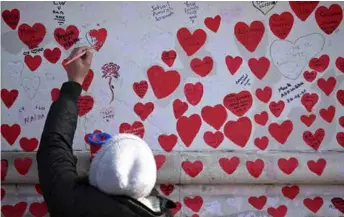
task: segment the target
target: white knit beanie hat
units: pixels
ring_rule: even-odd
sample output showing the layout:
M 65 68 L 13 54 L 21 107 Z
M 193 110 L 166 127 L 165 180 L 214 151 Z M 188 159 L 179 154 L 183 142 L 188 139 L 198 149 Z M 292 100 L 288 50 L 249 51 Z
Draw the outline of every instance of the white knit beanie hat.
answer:
M 108 194 L 115 195 L 125 195 L 137 199 L 146 197 L 150 194 L 156 183 L 157 171 L 155 160 L 152 152 L 146 142 L 139 137 L 131 134 L 120 134 L 115 136 L 106 143 L 102 145 L 101 149 L 96 154 L 92 161 L 89 174 L 89 180 L 91 185 Z

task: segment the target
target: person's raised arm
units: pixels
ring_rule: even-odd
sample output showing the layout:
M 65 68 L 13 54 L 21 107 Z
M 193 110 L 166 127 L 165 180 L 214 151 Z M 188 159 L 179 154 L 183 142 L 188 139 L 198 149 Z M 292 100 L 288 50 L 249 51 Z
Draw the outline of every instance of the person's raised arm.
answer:
M 66 68 L 69 81 L 64 83 L 61 88 L 59 97 L 51 106 L 45 124 L 41 138 L 39 148 L 37 154 L 38 173 L 40 182 L 45 200 L 48 206 L 49 211 L 52 216 L 70 216 L 74 212 L 75 198 L 74 192 L 78 178 L 76 170 L 76 161 L 73 156 L 72 147 L 75 131 L 77 126 L 78 112 L 77 102 L 82 90 L 81 85 L 89 70 L 92 60 L 93 55 L 89 50 L 83 56 L 70 63 Z M 77 55 L 84 51 L 88 47 L 82 47 L 74 50 L 71 56 Z

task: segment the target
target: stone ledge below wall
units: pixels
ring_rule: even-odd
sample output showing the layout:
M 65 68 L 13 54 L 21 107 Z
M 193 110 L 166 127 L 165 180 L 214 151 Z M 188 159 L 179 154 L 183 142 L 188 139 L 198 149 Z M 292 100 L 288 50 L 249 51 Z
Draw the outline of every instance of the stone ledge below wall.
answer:
M 281 184 L 285 183 L 296 184 L 344 184 L 344 152 L 338 152 L 305 153 L 299 152 L 239 152 L 235 151 L 233 152 L 182 152 L 164 153 L 154 152 L 155 156 L 159 156 L 162 164 L 159 170 L 157 183 L 186 184 Z M 4 184 L 33 184 L 38 183 L 37 170 L 37 166 L 35 158 L 35 152 L 1 152 L 2 160 L 8 160 L 8 169 Z M 81 175 L 87 175 L 90 163 L 89 158 L 89 153 L 76 151 L 75 154 L 78 159 L 78 173 Z M 289 160 L 292 156 L 298 160 L 298 167 L 289 175 L 282 172 L 278 165 L 279 159 L 284 158 Z M 247 169 L 246 165 L 247 161 L 254 161 L 261 158 L 264 162 L 264 168 L 262 174 L 257 178 L 252 177 Z M 26 175 L 20 175 L 14 166 L 14 160 L 18 158 L 24 158 L 27 157 L 32 158 L 32 164 L 30 169 Z M 219 163 L 219 159 L 224 158 L 232 159 L 237 156 L 239 163 L 235 171 L 229 175 L 222 169 Z M 196 166 L 198 164 L 191 164 L 196 161 L 202 161 L 203 170 L 194 178 L 187 175 L 181 165 Z M 320 159 L 326 160 L 326 165 L 321 175 L 318 175 L 310 170 L 307 163 L 312 160 L 316 162 Z M 233 165 L 233 161 L 228 163 L 230 161 L 222 160 L 228 165 Z M 190 160 L 191 163 L 187 164 L 182 163 Z

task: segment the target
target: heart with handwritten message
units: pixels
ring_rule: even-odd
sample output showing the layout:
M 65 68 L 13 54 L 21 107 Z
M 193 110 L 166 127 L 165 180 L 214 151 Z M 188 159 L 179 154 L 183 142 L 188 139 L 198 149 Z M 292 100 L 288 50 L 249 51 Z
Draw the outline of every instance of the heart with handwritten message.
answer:
M 260 114 L 256 114 L 255 113 L 254 118 L 257 124 L 264 126 L 265 126 L 266 122 L 267 124 L 268 118 L 268 113 L 265 111 L 261 112 Z
M 192 70 L 197 74 L 202 77 L 204 77 L 210 73 L 213 68 L 213 59 L 209 56 L 207 56 L 202 59 L 204 60 L 197 58 L 192 59 L 190 65 Z
M 10 90 L 10 91 L 4 88 L 5 89 L 1 89 L 1 98 L 6 107 L 9 108 L 13 105 L 18 96 L 19 93 L 18 90 L 14 89 Z
M 335 87 L 337 82 L 335 78 L 333 77 L 329 77 L 327 80 L 323 78 L 318 79 L 317 84 L 320 89 L 328 96 L 331 94 Z
M 57 48 L 52 49 L 52 50 L 48 48 L 45 49 L 43 53 L 43 56 L 51 63 L 55 64 L 60 59 L 61 55 L 61 51 L 60 49 L 56 47 Z
M 262 57 L 258 59 L 252 58 L 250 58 L 248 62 L 249 67 L 252 72 L 258 79 L 262 80 L 265 76 L 269 69 L 270 65 L 270 61 L 266 57 Z
M 290 32 L 293 26 L 294 20 L 294 19 L 293 15 L 289 12 L 284 12 L 281 14 L 274 14 L 270 17 L 269 21 L 269 25 L 271 30 L 275 36 L 276 36 L 280 39 L 286 39 Z
M 162 55 L 161 56 L 162 61 L 167 65 L 170 67 L 174 64 L 175 58 L 176 60 L 177 55 L 176 51 L 172 50 L 168 50 L 170 51 L 163 51 Z
M 39 202 L 35 202 L 30 205 L 29 210 L 32 215 L 36 217 L 44 217 L 48 212 L 48 208 L 45 202 L 44 201 L 40 203 Z
M 321 158 L 316 161 L 310 160 L 307 163 L 308 168 L 314 173 L 318 175 L 319 176 L 321 176 L 325 168 L 327 163 L 325 159 Z
M 8 161 L 3 159 L 1 161 L 1 169 L 0 167 L 1 171 L 1 181 L 5 181 L 6 175 L 7 177 L 8 165 Z
M 189 161 L 183 161 L 182 163 L 182 167 L 185 173 L 191 177 L 193 178 L 197 176 L 202 172 L 203 168 L 203 163 L 199 160 L 193 162 Z
M 227 119 L 227 112 L 225 108 L 220 104 L 213 106 L 206 106 L 202 108 L 201 113 L 203 120 L 211 126 L 217 130 L 219 130 Z
M 301 102 L 308 112 L 312 112 L 313 107 L 315 106 L 318 101 L 319 98 L 317 94 L 315 93 L 309 94 L 311 93 L 305 93 L 301 98 Z
M 193 114 L 188 117 L 184 116 L 183 116 L 178 119 L 177 122 L 176 126 L 178 134 L 181 139 L 185 145 L 186 147 L 190 147 L 193 141 L 197 135 L 201 127 L 202 121 L 199 115 L 197 114 Z
M 203 136 L 203 138 L 206 144 L 215 149 L 223 142 L 224 138 L 224 136 L 222 132 L 218 131 L 214 132 L 216 133 L 209 132 L 211 131 L 206 131 Z
M 312 125 L 316 118 L 316 115 L 312 114 L 310 115 L 302 115 L 300 118 L 301 121 L 308 127 L 310 127 Z
M 261 174 L 264 168 L 264 161 L 260 159 L 258 159 L 254 161 L 246 161 L 246 167 L 251 176 L 255 177 L 253 178 L 258 178 Z
M 334 106 L 329 106 L 327 109 L 323 108 L 324 109 L 320 109 L 319 113 L 320 115 L 326 122 L 331 123 L 335 115 L 336 110 Z
M 292 157 L 288 159 L 282 158 L 281 157 L 278 161 L 278 165 L 281 171 L 288 175 L 289 175 L 294 172 L 295 168 L 296 169 L 298 165 L 298 160 L 296 158 Z
M 218 15 L 213 18 L 214 17 L 208 17 L 204 20 L 204 24 L 205 24 L 207 28 L 216 33 L 218 30 L 220 26 L 221 21 L 221 17 L 222 16 Z
M 292 200 L 295 199 L 299 192 L 300 191 L 298 186 L 296 185 L 292 186 L 286 186 L 282 188 L 282 194 L 286 197 Z
M 270 99 L 272 95 L 272 90 L 269 86 L 265 86 L 267 87 L 264 87 L 264 89 L 258 88 L 255 93 L 256 93 L 257 98 L 261 101 L 265 103 L 267 103 Z
M 38 46 L 43 40 L 46 34 L 46 29 L 44 25 L 40 23 L 36 23 L 31 27 L 30 25 L 23 23 L 25 24 L 21 24 L 18 28 L 18 35 L 20 39 L 24 44 L 28 46 L 29 49 L 32 49 L 38 47 Z
M 12 9 L 11 11 L 7 10 L 4 10 L 2 13 L 2 17 L 5 23 L 13 30 L 15 30 L 19 22 L 20 18 L 20 11 L 17 9 Z
M 163 166 L 166 161 L 166 156 L 164 155 L 159 154 L 161 155 L 155 155 L 154 158 L 156 163 L 157 169 L 158 170 Z
M 206 32 L 204 30 L 200 29 L 195 30 L 192 34 L 186 27 L 179 29 L 177 33 L 177 38 L 179 43 L 185 52 L 186 52 L 187 56 L 191 56 L 197 52 L 204 44 L 206 40 L 207 36 Z
M 203 198 L 200 196 L 194 196 L 196 197 L 191 198 L 193 197 L 185 197 L 184 200 L 184 204 L 190 209 L 195 212 L 199 212 L 199 211 L 201 208 L 203 204 Z
M 24 157 L 26 158 L 16 158 L 14 161 L 14 166 L 19 174 L 24 175 L 26 175 L 30 169 L 30 168 L 32 164 L 32 159 L 28 157 Z
M 226 55 L 225 61 L 228 69 L 231 74 L 233 75 L 237 72 L 241 65 L 243 60 L 242 59 L 241 57 L 237 56 L 233 58 L 232 56 L 228 55 L 227 57 Z
M 99 51 L 104 44 L 107 37 L 107 30 L 104 28 L 100 28 L 102 29 L 93 29 L 89 31 L 86 35 L 86 38 L 87 40 L 93 48 L 97 51 Z
M 297 39 L 294 43 L 287 40 L 276 40 L 271 44 L 270 51 L 271 58 L 273 63 L 277 68 L 280 73 L 285 77 L 293 80 L 297 79 L 308 62 L 311 58 L 319 53 L 323 48 L 325 41 L 324 36 L 317 33 L 304 36 Z M 302 56 L 299 54 L 302 53 Z
M 279 100 L 278 102 L 273 102 L 275 101 L 270 102 L 269 107 L 270 110 L 272 114 L 276 117 L 280 117 L 280 116 L 284 109 L 285 105 L 285 104 L 283 100 Z
M 11 126 L 10 126 L 6 124 L 2 124 L 1 127 L 1 133 L 2 135 L 9 144 L 12 145 L 14 144 L 21 132 L 21 128 L 20 125 L 16 124 L 14 124 Z
M 237 168 L 240 162 L 239 158 L 235 156 L 231 158 L 220 158 L 218 162 L 220 166 L 223 170 L 224 171 L 229 175 L 233 174 Z
M 198 82 L 194 84 L 190 83 L 186 83 L 184 87 L 184 93 L 186 97 L 186 98 L 190 104 L 194 106 L 198 104 L 200 101 L 203 95 L 203 87 L 202 83 Z
M 134 112 L 139 116 L 142 121 L 146 120 L 149 115 L 153 112 L 154 108 L 154 104 L 151 102 L 145 103 L 145 104 L 138 102 L 140 103 L 136 103 L 134 107 Z
M 173 70 L 169 71 L 165 71 L 162 67 L 156 65 L 151 67 L 150 67 L 147 72 L 148 79 L 152 88 L 154 95 L 159 99 L 165 98 L 166 97 L 173 93 L 179 85 L 181 79 L 180 75 L 177 71 Z
M 167 152 L 171 152 L 177 143 L 178 137 L 175 135 L 174 134 L 168 135 L 162 134 L 164 135 L 160 135 L 158 138 L 159 143 L 162 148 Z
M 188 108 L 188 104 L 187 103 L 182 101 L 179 99 L 175 99 L 173 102 L 173 110 L 175 118 L 178 119 L 180 117 L 186 112 Z
M 309 67 L 314 70 L 318 72 L 324 72 L 327 68 L 329 65 L 330 60 L 329 56 L 325 54 L 326 55 L 323 55 L 318 58 L 312 58 L 309 62 Z
M 239 117 L 244 115 L 251 107 L 253 102 L 253 98 L 250 92 L 245 90 L 238 93 L 233 93 L 229 94 L 224 97 L 223 102 L 224 106 L 235 115 Z
M 42 63 L 42 59 L 40 55 L 33 56 L 29 55 L 26 55 L 24 59 L 25 62 L 27 66 L 31 71 L 35 71 L 41 64 Z
M 144 126 L 141 122 L 137 121 L 136 121 L 131 125 L 128 123 L 122 123 L 119 128 L 119 132 L 122 133 L 127 133 L 136 135 L 142 138 L 144 137 L 144 135 L 145 131 Z
M 292 121 L 288 120 L 286 120 L 280 124 L 276 123 L 271 123 L 268 128 L 268 130 L 271 136 L 277 141 L 281 144 L 285 144 L 285 143 L 292 132 L 293 130 L 293 125 Z
M 243 148 L 244 148 L 248 141 L 250 137 L 252 130 L 252 125 L 251 120 L 247 117 L 242 117 L 235 121 L 229 121 L 225 124 L 224 128 L 224 132 L 225 136 L 235 144 Z
M 337 197 L 335 197 L 331 199 L 331 201 L 335 208 L 337 209 L 344 214 L 344 199 Z
M 264 24 L 260 21 L 253 21 L 249 26 L 245 23 L 244 22 L 240 22 L 236 23 L 234 30 L 235 35 L 237 39 L 248 51 L 253 52 L 255 51 L 263 37 L 265 30 Z
M 263 209 L 263 208 L 265 205 L 267 201 L 267 197 L 265 196 L 263 196 L 257 197 L 252 196 L 248 198 L 248 202 L 255 208 L 259 210 Z
M 78 113 L 78 114 L 80 117 L 86 114 L 92 110 L 94 103 L 93 97 L 91 96 L 79 96 L 77 104 L 78 108 L 79 108 Z
M 313 133 L 309 131 L 305 131 L 303 134 L 303 139 L 306 143 L 308 145 L 314 149 L 314 150 L 318 150 L 325 136 L 325 131 L 321 128 L 319 129 L 317 129 L 313 135 Z
M 265 15 L 274 8 L 277 3 L 277 1 L 252 1 L 253 6 L 258 9 L 261 13 Z
M 315 9 L 319 3 L 319 1 L 290 1 L 289 4 L 291 8 L 294 12 L 297 17 L 301 20 L 304 21 L 308 18 Z
M 24 214 L 27 208 L 27 203 L 25 202 L 19 202 L 14 205 L 4 205 L 1 207 L 1 211 L 4 216 L 5 217 L 20 217 L 24 216 Z
M 78 40 L 79 35 L 79 31 L 77 27 L 73 25 L 71 25 L 64 29 L 59 27 L 54 30 L 54 37 L 57 42 L 66 50 L 67 50 L 73 46 Z
M 143 81 L 145 80 L 139 82 L 135 82 L 133 85 L 133 89 L 136 94 L 141 98 L 143 98 L 145 95 L 148 89 L 148 85 L 147 81 Z
M 259 148 L 261 150 L 265 150 L 267 148 L 269 141 L 268 137 L 264 136 L 260 138 L 259 137 L 255 138 L 254 141 L 255 146 Z
M 30 139 L 26 137 L 24 137 L 19 140 L 19 142 L 20 146 L 23 150 L 28 152 L 32 152 L 38 147 L 39 141 L 35 138 L 30 138 Z
M 303 73 L 303 75 L 306 81 L 311 82 L 316 78 L 317 74 L 317 72 L 315 71 L 310 71 L 312 72 L 306 71 Z
M 329 8 L 322 6 L 318 7 L 315 13 L 315 18 L 318 25 L 322 31 L 329 35 L 333 33 L 335 31 L 342 21 L 343 17 L 343 12 L 341 6 L 337 4 L 332 4 Z

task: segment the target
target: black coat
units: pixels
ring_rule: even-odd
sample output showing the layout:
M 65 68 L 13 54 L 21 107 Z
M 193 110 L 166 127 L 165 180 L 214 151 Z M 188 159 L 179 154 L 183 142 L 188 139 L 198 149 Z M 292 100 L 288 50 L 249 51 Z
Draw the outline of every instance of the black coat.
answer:
M 40 141 L 40 145 L 37 154 L 37 159 L 39 178 L 44 198 L 51 217 L 76 217 L 80 216 L 87 217 L 117 217 L 158 216 L 171 215 L 167 208 L 175 207 L 173 202 L 159 196 L 155 197 L 160 204 L 161 212 L 154 212 L 141 203 L 133 199 L 123 196 L 111 196 L 101 192 L 97 189 L 93 187 L 87 182 L 81 180 L 77 173 L 76 168 L 77 159 L 74 157 L 72 149 L 73 140 L 77 124 L 78 114 L 77 100 L 81 93 L 81 85 L 74 82 L 67 82 L 62 85 L 59 98 L 51 105 Z

